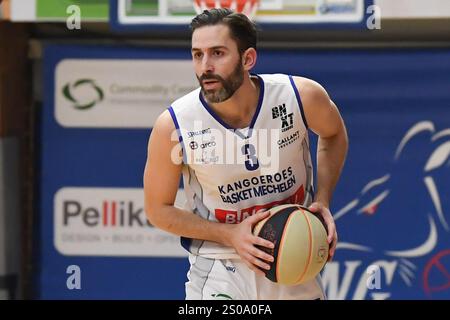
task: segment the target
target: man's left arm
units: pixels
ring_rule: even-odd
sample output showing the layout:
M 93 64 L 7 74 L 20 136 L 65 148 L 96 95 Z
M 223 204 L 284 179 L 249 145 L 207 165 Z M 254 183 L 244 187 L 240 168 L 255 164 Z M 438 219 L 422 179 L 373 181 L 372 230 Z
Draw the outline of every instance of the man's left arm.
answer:
M 335 252 L 337 241 L 337 234 L 334 220 L 329 209 L 334 189 L 339 179 L 345 160 L 348 148 L 348 138 L 344 122 L 340 114 L 338 109 L 325 90 L 320 84 L 309 79 L 299 77 L 295 77 L 294 80 L 300 95 L 306 119 L 309 128 L 318 135 L 317 156 L 317 188 L 314 201 L 309 208 L 313 212 L 320 214 L 323 218 L 327 227 L 328 235 L 328 241 L 330 245 L 329 258 L 330 262 Z

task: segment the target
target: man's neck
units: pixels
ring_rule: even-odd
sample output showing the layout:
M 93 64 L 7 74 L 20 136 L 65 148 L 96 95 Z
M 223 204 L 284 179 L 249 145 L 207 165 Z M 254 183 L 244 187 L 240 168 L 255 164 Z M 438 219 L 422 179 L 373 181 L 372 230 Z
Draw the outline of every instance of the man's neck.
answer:
M 260 85 L 258 77 L 245 76 L 242 86 L 235 92 L 233 96 L 224 102 L 220 103 L 209 104 L 215 113 L 226 123 L 233 128 L 244 128 L 249 126 L 256 111 L 260 92 Z

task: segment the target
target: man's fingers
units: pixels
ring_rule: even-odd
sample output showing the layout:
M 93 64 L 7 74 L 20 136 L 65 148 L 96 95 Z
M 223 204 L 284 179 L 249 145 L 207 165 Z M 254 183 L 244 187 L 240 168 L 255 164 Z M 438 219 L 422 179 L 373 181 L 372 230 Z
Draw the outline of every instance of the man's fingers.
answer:
M 265 276 L 265 273 L 263 271 L 256 267 L 252 267 L 251 269 L 257 274 L 261 276 Z
M 327 262 L 331 262 L 333 259 L 333 255 L 329 255 L 328 260 L 327 258 Z
M 328 234 L 327 239 L 328 243 L 331 244 L 334 239 L 336 233 L 336 229 L 335 225 L 332 221 L 328 220 L 327 223 Z
M 270 215 L 270 211 L 262 211 L 264 212 L 259 212 L 255 214 L 244 220 L 244 221 L 248 221 L 252 226 L 258 222 L 266 218 Z
M 253 236 L 255 237 L 252 237 L 252 241 L 254 245 L 259 245 L 257 246 L 265 247 L 271 249 L 275 248 L 274 247 L 274 244 L 271 242 L 263 238 L 257 236 Z
M 318 203 L 315 203 L 311 204 L 308 208 L 308 210 L 315 213 L 319 211 L 320 211 L 320 205 Z
M 330 244 L 329 251 L 329 256 L 327 261 L 329 262 L 332 261 L 333 258 L 336 250 L 338 238 L 337 237 L 337 233 L 335 232 L 334 234 L 332 243 Z
M 332 255 L 334 255 L 336 248 L 338 239 L 337 238 L 337 233 L 335 232 L 334 234 L 333 241 L 331 245 L 330 251 Z
M 263 270 L 270 270 L 270 265 L 257 258 L 253 256 L 250 261 L 252 264 L 262 269 Z
M 319 217 L 325 225 L 327 233 L 327 241 L 329 245 L 329 254 L 328 261 L 331 261 L 335 253 L 337 243 L 337 239 L 336 226 L 333 218 L 329 209 L 325 207 L 319 202 L 314 202 L 316 203 L 311 204 L 308 209 Z
M 334 236 L 336 232 L 336 227 L 333 219 L 331 216 L 331 214 L 322 214 L 321 216 L 326 225 L 327 233 L 327 241 L 330 245 L 333 240 Z
M 246 265 L 253 271 L 257 274 L 263 276 L 265 276 L 265 273 L 260 269 L 250 262 L 246 260 L 245 261 Z
M 262 259 L 268 262 L 273 262 L 274 260 L 273 256 L 272 256 L 268 254 L 263 251 L 256 248 L 253 248 L 250 253 L 255 257 Z

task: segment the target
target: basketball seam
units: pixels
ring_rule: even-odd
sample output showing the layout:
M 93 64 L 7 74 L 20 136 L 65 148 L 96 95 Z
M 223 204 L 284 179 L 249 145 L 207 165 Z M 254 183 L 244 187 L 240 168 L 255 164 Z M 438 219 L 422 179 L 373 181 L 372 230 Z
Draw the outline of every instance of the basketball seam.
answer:
M 301 210 L 302 213 L 305 218 L 308 225 L 308 234 L 309 240 L 308 261 L 302 274 L 298 280 L 295 282 L 298 283 L 302 280 L 306 273 L 308 269 L 312 259 L 312 245 L 313 247 L 312 238 L 312 230 L 310 221 L 305 211 Z
M 279 280 L 279 271 L 280 273 L 279 264 L 281 259 L 280 258 L 280 253 L 281 255 L 283 251 L 284 241 L 283 242 L 286 232 L 287 226 L 288 226 L 291 219 L 292 219 L 293 215 L 294 214 L 292 213 L 297 211 L 293 211 L 293 212 L 291 212 L 284 226 L 282 234 L 280 240 L 277 258 L 276 269 L 276 277 L 277 283 Z

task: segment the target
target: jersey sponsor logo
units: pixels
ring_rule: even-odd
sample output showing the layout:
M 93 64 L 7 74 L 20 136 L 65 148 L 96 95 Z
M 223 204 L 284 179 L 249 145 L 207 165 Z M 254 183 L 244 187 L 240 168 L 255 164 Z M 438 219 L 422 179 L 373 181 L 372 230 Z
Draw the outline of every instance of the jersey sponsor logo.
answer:
M 215 164 L 219 163 L 220 159 L 219 156 L 209 155 L 205 152 L 202 152 L 201 156 L 195 159 L 196 163 L 199 163 L 207 165 L 211 164 Z
M 191 141 L 190 140 L 189 145 L 192 150 L 195 150 L 199 148 L 199 145 L 201 149 L 203 149 L 216 146 L 216 142 L 215 141 L 211 141 L 199 144 L 195 141 Z
M 188 130 L 187 135 L 190 139 L 191 137 L 205 134 L 211 133 L 211 128 L 205 128 L 207 129 L 203 129 L 194 131 L 189 131 Z
M 211 298 L 212 297 L 218 300 L 233 300 L 233 299 L 230 295 L 223 293 L 217 293 L 215 294 L 211 294 Z
M 227 266 L 225 267 L 227 271 L 229 271 L 233 273 L 235 273 L 236 269 L 236 267 L 234 266 Z
M 217 186 L 223 202 L 233 204 L 256 197 L 260 197 L 275 193 L 282 193 L 292 188 L 296 183 L 296 177 L 293 172 L 292 167 L 288 167 L 272 175 L 264 175 L 248 178 L 224 185 Z
M 305 194 L 304 187 L 305 186 L 301 185 L 294 194 L 282 200 L 272 202 L 261 205 L 257 205 L 253 206 L 243 209 L 237 210 L 219 209 L 215 209 L 215 214 L 216 218 L 219 222 L 233 224 L 240 223 L 246 218 L 252 215 L 261 211 L 265 211 L 275 206 L 283 204 L 293 203 L 302 204 L 304 200 Z
M 206 149 L 204 148 L 212 147 L 216 146 L 216 142 L 214 141 L 211 141 L 203 143 L 200 145 L 201 149 Z
M 293 143 L 297 140 L 298 140 L 300 136 L 300 132 L 297 130 L 296 132 L 292 134 L 277 141 L 279 149 L 281 149 Z
M 198 143 L 194 141 L 191 141 L 190 143 L 189 141 L 189 145 L 192 150 L 194 150 L 198 148 Z
M 280 118 L 282 126 L 281 129 L 282 133 L 283 132 L 287 131 L 293 128 L 293 114 L 292 112 L 288 114 L 287 112 L 286 105 L 285 103 L 282 104 L 272 108 L 272 119 L 275 119 Z

